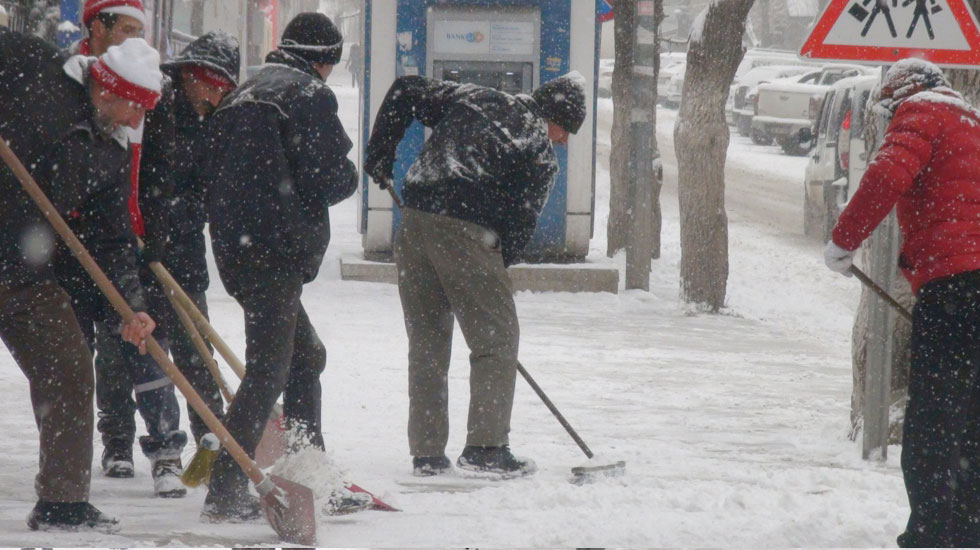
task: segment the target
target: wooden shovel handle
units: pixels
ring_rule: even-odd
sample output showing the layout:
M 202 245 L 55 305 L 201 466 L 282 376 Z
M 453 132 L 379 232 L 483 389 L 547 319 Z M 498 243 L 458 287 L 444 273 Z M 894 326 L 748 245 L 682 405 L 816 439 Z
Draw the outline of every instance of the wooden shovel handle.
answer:
M 211 353 L 197 328 L 188 314 L 181 306 L 172 292 L 163 290 L 193 345 L 215 381 L 226 401 L 231 402 L 235 394 L 230 390 L 220 370 L 219 366 Z M 151 271 L 156 266 L 163 267 L 159 262 L 150 262 Z
M 23 187 L 99 288 L 126 324 L 135 318 L 135 313 L 107 277 L 69 227 L 2 137 L 0 137 L 0 156 L 18 179 Z M 267 478 L 208 407 L 186 379 L 172 362 L 152 334 L 146 341 L 148 351 L 168 377 L 172 380 L 194 409 L 248 476 L 257 486 L 265 481 L 264 486 L 268 486 Z
M 912 322 L 912 314 L 886 291 L 877 284 L 859 268 L 852 264 L 849 271 L 857 277 L 859 281 L 865 285 L 873 292 L 892 307 L 897 312 L 910 322 Z
M 163 265 L 159 263 L 151 263 L 150 268 L 164 287 L 165 291 L 175 302 L 175 306 L 186 314 L 204 337 L 208 340 L 225 360 L 240 380 L 244 378 L 246 370 L 244 363 L 239 359 L 231 348 L 215 330 L 206 317 Z M 273 408 L 272 414 L 277 418 L 283 415 L 282 407 L 277 402 Z

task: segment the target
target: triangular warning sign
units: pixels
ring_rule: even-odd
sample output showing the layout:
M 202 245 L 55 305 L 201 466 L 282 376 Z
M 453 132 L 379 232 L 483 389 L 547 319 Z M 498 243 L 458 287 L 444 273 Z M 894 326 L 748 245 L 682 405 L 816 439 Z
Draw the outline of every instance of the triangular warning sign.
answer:
M 814 59 L 843 60 L 889 64 L 906 57 L 918 57 L 946 67 L 980 67 L 980 32 L 976 18 L 964 0 L 832 0 L 824 10 L 800 51 L 801 56 Z

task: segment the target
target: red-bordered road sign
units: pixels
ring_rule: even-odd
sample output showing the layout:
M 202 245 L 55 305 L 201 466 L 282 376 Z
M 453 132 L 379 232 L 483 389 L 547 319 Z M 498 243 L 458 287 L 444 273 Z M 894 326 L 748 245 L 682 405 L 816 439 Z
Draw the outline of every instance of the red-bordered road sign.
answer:
M 824 10 L 800 51 L 801 56 L 814 59 L 841 60 L 882 64 L 889 64 L 908 57 L 918 57 L 946 67 L 980 67 L 980 30 L 976 18 L 964 0 L 832 0 Z

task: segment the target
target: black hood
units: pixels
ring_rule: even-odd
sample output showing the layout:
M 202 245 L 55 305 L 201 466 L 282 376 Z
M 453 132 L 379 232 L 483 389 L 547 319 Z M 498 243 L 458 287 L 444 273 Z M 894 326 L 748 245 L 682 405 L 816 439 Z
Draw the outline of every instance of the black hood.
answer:
M 240 67 L 240 53 L 238 39 L 222 31 L 212 31 L 203 35 L 187 46 L 179 56 L 168 62 L 161 65 L 162 69 L 169 72 L 188 65 L 198 65 L 217 71 L 230 80 L 237 86 Z

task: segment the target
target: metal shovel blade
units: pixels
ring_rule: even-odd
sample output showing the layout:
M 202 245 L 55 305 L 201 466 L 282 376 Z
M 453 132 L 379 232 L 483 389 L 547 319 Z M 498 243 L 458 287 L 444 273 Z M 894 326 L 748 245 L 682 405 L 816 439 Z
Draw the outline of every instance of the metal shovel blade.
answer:
M 314 496 L 311 489 L 307 487 L 272 474 L 270 478 L 276 487 L 261 498 L 261 506 L 270 524 L 283 541 L 306 546 L 316 546 L 316 525 Z
M 285 437 L 284 428 L 282 423 L 283 417 L 279 415 L 278 419 L 270 417 L 266 425 L 261 439 L 255 451 L 255 462 L 261 468 L 269 468 L 281 457 L 286 453 L 287 447 Z
M 572 468 L 573 479 L 573 483 L 578 484 L 590 483 L 600 477 L 618 477 L 625 474 L 625 461 L 617 461 L 612 463 L 598 464 L 591 464 Z

